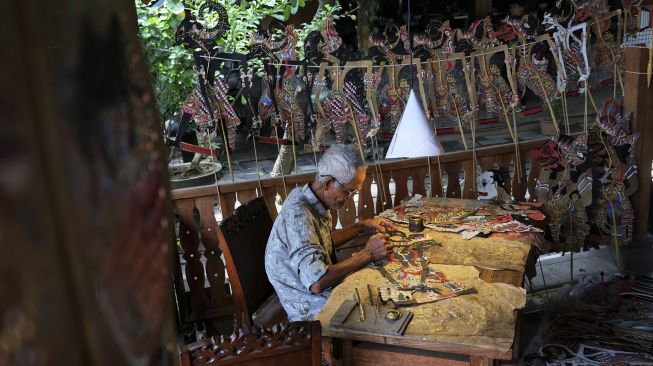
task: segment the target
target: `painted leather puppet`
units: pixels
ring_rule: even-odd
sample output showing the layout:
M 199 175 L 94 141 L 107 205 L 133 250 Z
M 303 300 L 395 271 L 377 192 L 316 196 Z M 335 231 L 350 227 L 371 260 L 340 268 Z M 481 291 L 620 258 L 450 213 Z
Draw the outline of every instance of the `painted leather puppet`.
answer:
M 504 178 L 505 172 L 493 169 L 483 172 L 477 180 L 477 187 L 478 199 L 483 200 L 489 200 L 507 202 L 512 201 L 512 197 L 505 191 L 505 182 Z
M 638 170 L 635 158 L 635 146 L 640 135 L 630 133 L 630 118 L 622 114 L 621 107 L 615 100 L 611 99 L 604 103 L 596 120 L 593 131 L 594 141 L 600 150 L 597 154 L 596 167 L 599 184 L 599 194 L 596 198 L 596 211 L 595 222 L 601 234 L 603 243 L 616 243 L 627 244 L 632 242 L 634 212 L 629 197 L 637 190 L 637 176 Z

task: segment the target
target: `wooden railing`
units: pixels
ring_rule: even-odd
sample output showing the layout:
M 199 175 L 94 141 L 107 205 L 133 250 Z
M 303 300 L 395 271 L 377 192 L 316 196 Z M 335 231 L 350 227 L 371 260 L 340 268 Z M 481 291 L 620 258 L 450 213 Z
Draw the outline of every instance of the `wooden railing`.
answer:
M 216 207 L 218 202 L 222 217 L 226 217 L 234 211 L 238 203 L 242 204 L 262 195 L 273 218 L 277 216 L 277 196 L 283 201 L 292 189 L 312 181 L 315 176 L 314 172 L 298 175 L 224 184 L 181 189 L 172 192 L 175 209 L 179 219 L 179 239 L 185 261 L 185 277 L 189 291 L 184 290 L 181 265 L 178 265 L 176 280 L 178 299 L 184 322 L 232 314 L 233 309 L 225 276 L 225 269 L 217 239 L 214 232 L 217 228 Z M 334 226 L 339 222 L 343 227 L 352 224 L 359 219 L 370 218 L 388 208 L 398 205 L 403 198 L 414 194 L 427 195 L 426 187 L 432 182 L 431 196 L 455 198 L 476 198 L 476 172 L 472 151 L 462 151 L 443 155 L 439 157 L 408 159 L 385 162 L 369 166 L 365 180 L 356 202 L 350 199 L 343 208 L 337 211 L 332 211 Z M 520 143 L 521 169 L 517 169 L 516 149 L 513 144 L 476 149 L 476 164 L 483 170 L 499 167 L 510 168 L 511 178 L 506 185 L 506 190 L 517 200 L 525 200 L 527 191 L 534 200 L 535 179 L 539 176 L 539 164 L 530 164 L 530 152 L 539 148 L 546 141 L 542 139 Z M 524 173 L 520 178 L 515 172 L 520 170 Z M 203 255 L 206 259 L 206 265 L 201 259 Z M 394 188 L 391 195 L 390 186 Z M 530 167 L 527 173 L 526 166 Z

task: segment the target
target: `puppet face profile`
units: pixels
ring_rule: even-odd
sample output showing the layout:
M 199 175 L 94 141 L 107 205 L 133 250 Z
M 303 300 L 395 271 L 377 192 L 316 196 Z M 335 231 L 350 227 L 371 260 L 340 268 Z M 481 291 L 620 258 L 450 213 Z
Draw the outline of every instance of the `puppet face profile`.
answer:
M 502 183 L 499 172 L 494 171 L 485 171 L 479 177 L 477 185 L 478 199 L 485 200 L 492 200 L 498 198 L 498 189 Z
M 558 143 L 558 148 L 560 153 L 567 163 L 570 166 L 574 167 L 584 163 L 588 152 L 587 135 L 583 134 L 574 139 L 568 136 L 560 135 Z
M 543 169 L 554 169 L 560 165 L 562 160 L 558 147 L 556 142 L 552 140 L 547 140 L 542 146 L 539 150 L 535 151 L 532 155 L 534 159 L 538 162 Z

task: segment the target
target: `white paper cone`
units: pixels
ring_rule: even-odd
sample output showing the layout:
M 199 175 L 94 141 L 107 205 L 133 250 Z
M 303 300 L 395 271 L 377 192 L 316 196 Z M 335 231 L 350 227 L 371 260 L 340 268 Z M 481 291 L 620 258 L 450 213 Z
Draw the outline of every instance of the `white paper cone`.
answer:
M 404 112 L 387 151 L 386 158 L 410 158 L 428 156 L 436 156 L 441 155 L 444 151 L 436 137 L 435 132 L 426 117 L 413 90 L 411 90 Z

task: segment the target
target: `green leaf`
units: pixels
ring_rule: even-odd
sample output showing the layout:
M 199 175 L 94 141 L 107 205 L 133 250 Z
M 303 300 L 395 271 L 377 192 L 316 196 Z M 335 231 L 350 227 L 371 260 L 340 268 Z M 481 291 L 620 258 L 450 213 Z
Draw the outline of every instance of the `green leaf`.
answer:
M 166 8 L 173 13 L 177 14 L 183 12 L 184 10 L 184 5 L 182 1 L 176 0 L 166 0 Z
M 350 18 L 355 21 L 357 19 L 356 15 L 352 14 L 351 13 Z
M 292 0 L 291 5 L 291 12 L 293 15 L 296 14 L 299 8 L 299 1 L 297 0 Z
M 286 5 L 286 7 L 284 9 L 283 20 L 288 20 L 291 14 L 291 7 L 290 5 Z
M 273 16 L 274 18 L 282 21 L 285 20 L 284 15 L 278 14 L 271 14 L 272 18 Z
M 246 99 L 242 94 L 241 97 L 241 103 L 243 106 L 247 105 L 247 101 Z

